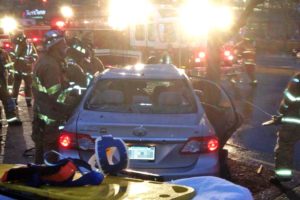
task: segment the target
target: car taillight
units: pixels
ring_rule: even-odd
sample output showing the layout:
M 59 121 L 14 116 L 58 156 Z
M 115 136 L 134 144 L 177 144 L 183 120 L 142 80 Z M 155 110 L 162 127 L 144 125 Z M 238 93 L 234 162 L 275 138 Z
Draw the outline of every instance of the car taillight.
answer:
M 180 152 L 183 154 L 192 154 L 207 153 L 216 151 L 219 147 L 219 142 L 216 136 L 207 136 L 205 137 L 193 137 L 189 138 L 187 142 L 185 143 Z
M 82 150 L 93 150 L 95 147 L 95 141 L 90 135 L 84 134 L 80 134 L 68 132 L 63 130 L 60 135 L 59 139 L 58 143 L 59 142 L 60 147 L 69 149 L 72 148 L 78 148 Z
M 62 132 L 59 138 L 59 145 L 64 148 L 71 148 L 72 146 L 72 142 L 73 144 L 74 137 L 71 133 L 63 132 Z
M 218 149 L 219 145 L 218 139 L 216 138 L 212 138 L 208 141 L 207 146 L 208 150 L 211 152 L 212 152 Z
M 82 134 L 78 134 L 77 137 L 78 141 L 78 145 L 81 150 L 94 150 L 95 148 L 95 141 L 94 139 L 89 136 L 91 135 Z
M 59 145 L 65 148 L 70 148 L 71 146 L 72 140 L 70 136 L 66 134 L 63 134 L 59 136 Z

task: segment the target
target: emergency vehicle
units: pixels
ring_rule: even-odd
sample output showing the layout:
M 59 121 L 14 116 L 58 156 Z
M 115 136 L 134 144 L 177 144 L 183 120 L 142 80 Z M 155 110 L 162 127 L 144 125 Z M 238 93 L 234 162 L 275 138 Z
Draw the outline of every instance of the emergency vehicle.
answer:
M 125 29 L 121 30 L 115 29 L 109 26 L 104 22 L 96 23 L 88 20 L 80 21 L 68 21 L 68 24 L 61 20 L 53 21 L 50 26 L 46 26 L 26 27 L 24 30 L 26 35 L 37 47 L 41 46 L 43 34 L 53 26 L 66 31 L 66 36 L 70 38 L 74 36 L 81 38 L 89 38 L 94 45 L 95 55 L 99 57 L 105 65 L 119 65 L 134 64 L 140 62 L 145 62 L 149 56 L 155 56 L 160 59 L 163 55 L 168 55 L 171 59 L 171 63 L 189 70 L 196 70 L 198 75 L 205 76 L 207 64 L 206 59 L 207 58 L 206 45 L 207 40 L 205 36 L 197 37 L 187 37 L 183 34 L 180 26 L 178 22 L 178 14 L 175 8 L 166 7 L 157 7 L 153 12 L 150 19 L 145 23 L 139 23 L 131 24 Z M 235 57 L 232 52 L 232 49 L 225 45 L 221 54 L 221 64 L 223 74 L 234 73 L 237 71 L 234 65 Z
M 4 50 L 11 51 L 12 49 L 12 43 L 10 37 L 10 35 L 9 34 L 5 34 L 3 30 L 0 27 L 0 42 L 1 46 Z

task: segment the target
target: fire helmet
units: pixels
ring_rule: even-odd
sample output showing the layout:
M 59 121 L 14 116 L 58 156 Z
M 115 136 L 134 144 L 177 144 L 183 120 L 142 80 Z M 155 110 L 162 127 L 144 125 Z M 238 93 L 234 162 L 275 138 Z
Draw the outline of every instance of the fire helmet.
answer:
M 44 46 L 46 51 L 47 51 L 52 47 L 65 39 L 64 37 L 64 33 L 62 31 L 56 30 L 49 30 L 49 31 L 45 33 L 44 38 Z
M 146 63 L 149 64 L 158 64 L 159 63 L 159 59 L 155 56 L 149 56 Z
M 15 37 L 13 41 L 15 42 L 13 43 L 19 44 L 24 42 L 28 39 L 27 38 L 25 34 L 21 32 L 22 33 L 18 33 Z

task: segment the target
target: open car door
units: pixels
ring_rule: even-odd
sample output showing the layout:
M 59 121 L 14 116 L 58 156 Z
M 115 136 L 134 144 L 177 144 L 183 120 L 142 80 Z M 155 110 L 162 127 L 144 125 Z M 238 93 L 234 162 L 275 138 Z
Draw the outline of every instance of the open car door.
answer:
M 239 128 L 242 123 L 241 115 L 237 113 L 236 109 L 230 97 L 222 87 L 214 82 L 210 81 L 206 79 L 196 78 L 192 79 L 193 86 L 200 101 L 206 113 L 208 119 L 214 128 L 219 139 L 220 145 L 220 149 L 222 149 L 226 143 L 235 131 Z

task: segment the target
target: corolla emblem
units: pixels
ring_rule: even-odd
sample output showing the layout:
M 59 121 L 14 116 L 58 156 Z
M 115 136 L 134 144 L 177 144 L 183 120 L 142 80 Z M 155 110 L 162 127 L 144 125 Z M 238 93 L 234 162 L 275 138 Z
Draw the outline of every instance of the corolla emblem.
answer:
M 144 126 L 140 126 L 133 129 L 133 135 L 137 136 L 138 137 L 142 137 L 146 136 L 147 132 L 146 128 L 142 127 Z

